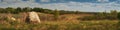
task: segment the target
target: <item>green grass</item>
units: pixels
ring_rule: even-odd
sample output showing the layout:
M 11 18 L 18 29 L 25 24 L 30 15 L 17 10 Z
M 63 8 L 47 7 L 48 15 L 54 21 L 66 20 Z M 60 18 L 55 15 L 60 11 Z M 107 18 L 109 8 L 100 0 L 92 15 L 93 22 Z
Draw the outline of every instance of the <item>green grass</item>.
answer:
M 41 23 L 39 24 L 33 24 L 19 23 L 14 23 L 16 24 L 12 23 L 12 24 L 8 22 L 5 24 L 0 24 L 0 30 L 118 30 L 119 28 L 118 29 L 119 25 L 119 24 L 117 20 L 112 21 L 114 20 L 107 20 L 93 21 L 82 21 L 74 20 L 70 20 L 68 21 L 41 21 Z

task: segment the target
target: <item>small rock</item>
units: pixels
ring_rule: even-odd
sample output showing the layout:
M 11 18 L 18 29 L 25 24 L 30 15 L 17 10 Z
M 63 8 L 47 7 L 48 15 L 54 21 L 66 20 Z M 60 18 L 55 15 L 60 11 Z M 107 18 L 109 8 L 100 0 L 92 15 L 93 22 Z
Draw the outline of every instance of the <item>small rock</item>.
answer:
M 11 20 L 15 21 L 16 19 L 13 17 L 11 17 Z

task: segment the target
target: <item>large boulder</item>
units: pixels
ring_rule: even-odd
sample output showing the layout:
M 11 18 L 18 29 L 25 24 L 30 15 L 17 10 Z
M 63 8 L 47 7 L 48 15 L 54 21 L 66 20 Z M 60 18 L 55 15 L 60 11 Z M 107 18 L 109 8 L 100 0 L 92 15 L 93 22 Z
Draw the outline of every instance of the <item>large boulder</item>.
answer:
M 27 20 L 31 23 L 40 23 L 40 20 L 38 14 L 35 12 L 29 12 L 28 15 L 29 13 Z

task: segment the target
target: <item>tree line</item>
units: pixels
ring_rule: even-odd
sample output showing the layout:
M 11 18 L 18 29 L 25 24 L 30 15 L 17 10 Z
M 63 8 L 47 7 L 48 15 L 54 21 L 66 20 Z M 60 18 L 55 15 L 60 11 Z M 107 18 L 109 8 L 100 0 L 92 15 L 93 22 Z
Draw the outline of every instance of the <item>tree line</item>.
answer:
M 55 17 L 55 19 L 58 19 L 59 15 L 66 14 L 83 14 L 81 13 L 86 14 L 94 14 L 94 16 L 87 16 L 82 18 L 78 18 L 78 19 L 87 20 L 97 20 L 108 19 L 113 20 L 120 19 L 120 12 L 115 11 L 117 10 L 112 10 L 112 11 L 108 13 L 109 12 L 86 12 L 74 11 L 70 11 L 60 10 L 54 9 L 56 10 L 47 9 L 35 7 L 35 8 L 26 7 L 22 8 L 18 7 L 16 8 L 9 7 L 5 8 L 0 8 L 0 13 L 10 13 L 17 14 L 23 12 L 29 12 L 33 11 L 38 12 L 50 14 L 53 14 Z
M 18 8 L 6 7 L 8 8 L 0 8 L 0 13 L 11 13 L 16 14 L 22 12 L 28 12 L 32 11 L 45 13 L 52 13 L 52 10 L 48 9 L 39 8 L 35 7 L 36 8 L 31 8 L 27 7 L 23 8 L 18 7 Z
M 116 10 L 112 10 L 109 12 L 100 12 L 96 14 L 95 14 L 92 16 L 86 16 L 82 18 L 78 18 L 78 19 L 83 20 L 106 20 L 104 19 L 109 20 L 119 20 L 120 18 L 120 12 L 117 12 Z
M 25 7 L 24 8 L 18 7 L 16 8 L 8 7 L 6 8 L 0 8 L 0 13 L 11 13 L 16 14 L 22 12 L 28 12 L 32 11 L 44 13 L 53 14 L 55 10 L 58 10 L 56 9 L 54 10 L 42 8 L 36 7 L 35 8 Z M 89 15 L 89 12 L 85 12 L 75 11 L 69 11 L 63 10 L 59 10 L 60 14 L 77 14 L 84 13 L 88 13 Z M 94 12 L 93 11 L 93 13 L 94 13 Z M 91 14 L 92 14 L 92 13 L 91 12 Z

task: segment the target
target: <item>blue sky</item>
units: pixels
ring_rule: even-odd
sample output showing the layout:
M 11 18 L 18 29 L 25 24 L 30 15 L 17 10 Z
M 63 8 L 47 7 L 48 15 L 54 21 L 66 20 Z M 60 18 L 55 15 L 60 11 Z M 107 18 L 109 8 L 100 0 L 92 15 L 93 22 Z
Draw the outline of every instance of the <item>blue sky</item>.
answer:
M 115 10 L 120 11 L 120 0 L 0 0 L 0 7 L 4 8 L 9 7 L 15 7 L 13 8 L 20 7 L 38 7 L 43 8 L 52 9 L 55 10 L 53 9 L 63 10 L 76 11 L 80 11 L 93 12 L 104 12 L 105 10 L 109 12 L 111 10 Z

